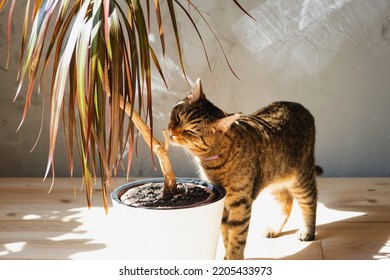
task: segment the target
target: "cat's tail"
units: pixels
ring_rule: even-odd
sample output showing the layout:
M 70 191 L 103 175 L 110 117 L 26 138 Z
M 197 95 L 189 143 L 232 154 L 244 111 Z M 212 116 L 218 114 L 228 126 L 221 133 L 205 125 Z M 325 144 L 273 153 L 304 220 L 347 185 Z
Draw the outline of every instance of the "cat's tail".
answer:
M 316 176 L 321 176 L 324 172 L 324 171 L 321 167 L 316 165 L 315 168 L 315 172 Z

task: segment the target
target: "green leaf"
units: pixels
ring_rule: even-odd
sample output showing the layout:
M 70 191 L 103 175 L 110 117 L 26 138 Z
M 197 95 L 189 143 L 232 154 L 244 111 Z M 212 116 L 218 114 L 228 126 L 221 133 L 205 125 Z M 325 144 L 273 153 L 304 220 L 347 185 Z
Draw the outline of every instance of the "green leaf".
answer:
M 56 6 L 56 3 L 52 3 L 45 1 L 44 9 L 39 9 L 38 13 L 34 20 L 25 60 L 25 64 L 23 66 L 21 71 L 21 75 L 19 84 L 15 98 L 16 99 L 21 89 L 24 79 L 26 72 L 29 71 L 29 83 L 27 92 L 26 97 L 24 110 L 21 122 L 18 128 L 19 129 L 23 122 L 26 116 L 28 108 L 29 108 L 34 87 L 36 73 L 37 73 L 38 66 L 43 48 L 45 38 L 52 14 Z
M 66 16 L 68 11 L 69 5 L 70 0 L 63 0 L 62 2 L 61 0 L 58 16 L 56 20 L 55 25 L 49 45 L 46 52 L 46 56 L 44 60 L 42 70 L 41 70 L 39 86 L 38 91 L 40 91 L 40 87 L 43 79 L 46 75 L 45 76 L 45 71 L 47 67 L 50 56 L 51 56 L 52 50 L 56 42 L 61 41 L 62 43 L 62 40 L 58 40 L 58 36 L 59 37 L 61 33 L 61 29 L 62 29 L 66 30 L 70 23 L 71 18 L 74 16 L 76 9 L 79 6 L 74 5 L 73 8 L 69 14 L 69 16 L 67 19 Z
M 88 1 L 85 1 L 80 9 L 76 15 L 72 28 L 70 31 L 69 37 L 67 42 L 58 65 L 57 71 L 55 75 L 54 84 L 51 93 L 50 131 L 49 148 L 49 154 L 47 167 L 45 177 L 47 177 L 51 166 L 52 166 L 56 141 L 58 130 L 61 109 L 62 107 L 64 95 L 66 81 L 66 77 L 69 71 L 69 67 L 78 38 L 81 32 L 81 27 L 83 26 L 84 18 L 86 14 L 89 3 Z

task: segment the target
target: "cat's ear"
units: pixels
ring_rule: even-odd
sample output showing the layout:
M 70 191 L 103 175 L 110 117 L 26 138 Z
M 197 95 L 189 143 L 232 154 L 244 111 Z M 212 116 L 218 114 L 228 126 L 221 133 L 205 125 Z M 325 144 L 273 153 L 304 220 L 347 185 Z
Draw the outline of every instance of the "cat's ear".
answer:
M 205 93 L 204 95 L 201 83 L 201 80 L 198 78 L 196 81 L 195 87 L 192 89 L 191 94 L 187 97 L 190 102 L 195 102 L 201 99 L 205 98 Z
M 213 123 L 212 125 L 214 128 L 215 129 L 220 131 L 224 133 L 225 132 L 229 129 L 229 128 L 241 115 L 241 113 L 238 113 L 231 115 L 218 120 Z

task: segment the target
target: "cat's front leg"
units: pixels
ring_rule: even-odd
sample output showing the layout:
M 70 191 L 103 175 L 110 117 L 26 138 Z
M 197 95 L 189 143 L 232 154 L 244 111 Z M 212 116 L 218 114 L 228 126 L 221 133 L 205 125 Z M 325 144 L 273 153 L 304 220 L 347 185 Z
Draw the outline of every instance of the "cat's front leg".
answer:
M 251 212 L 252 199 L 240 196 L 228 196 L 226 202 L 226 211 L 228 211 L 228 215 L 226 219 L 223 220 L 222 229 L 222 233 L 224 237 L 225 248 L 226 250 L 225 259 L 229 260 L 240 259 L 244 259 L 244 252 L 249 228 Z
M 229 230 L 228 221 L 229 213 L 225 206 L 223 213 L 222 221 L 221 226 L 221 232 L 225 249 L 228 247 Z M 226 256 L 225 257 L 226 259 Z

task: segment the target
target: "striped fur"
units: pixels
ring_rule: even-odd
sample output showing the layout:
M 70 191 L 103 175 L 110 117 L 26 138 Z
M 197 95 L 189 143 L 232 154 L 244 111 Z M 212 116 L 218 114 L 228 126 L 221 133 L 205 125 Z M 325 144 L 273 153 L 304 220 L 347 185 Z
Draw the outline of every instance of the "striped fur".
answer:
M 204 178 L 215 184 L 225 186 L 227 193 L 221 228 L 226 252 L 225 259 L 243 259 L 249 226 L 253 201 L 264 188 L 269 188 L 279 206 L 281 215 L 275 217 L 273 224 L 266 229 L 263 235 L 271 238 L 279 236 L 291 212 L 293 199 L 298 200 L 306 226 L 299 232 L 299 239 L 303 241 L 313 240 L 315 236 L 316 210 L 317 205 L 316 170 L 314 154 L 315 134 L 314 118 L 302 105 L 290 102 L 276 102 L 250 115 L 242 116 L 240 114 L 228 115 L 207 100 L 198 81 L 196 86 L 191 94 L 172 109 L 169 130 L 172 142 L 186 148 L 197 160 L 200 172 Z

